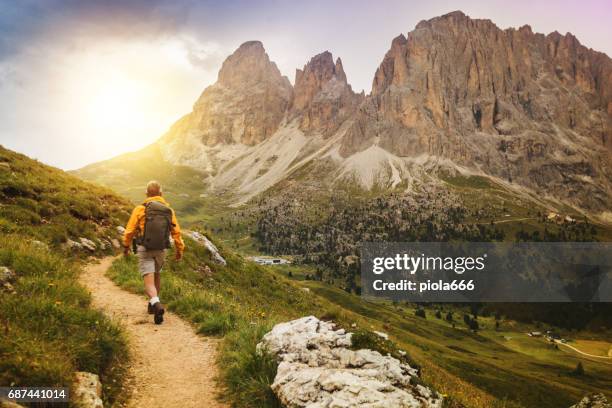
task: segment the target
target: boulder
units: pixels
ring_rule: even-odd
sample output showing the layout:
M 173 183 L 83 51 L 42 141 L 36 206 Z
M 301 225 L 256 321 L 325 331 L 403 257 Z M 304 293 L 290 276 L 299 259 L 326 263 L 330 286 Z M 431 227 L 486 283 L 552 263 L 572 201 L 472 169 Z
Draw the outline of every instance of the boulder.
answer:
M 118 249 L 122 246 L 121 245 L 118 239 L 114 238 L 111 241 L 112 246 L 117 249 Z
M 125 228 L 122 226 L 117 226 L 116 229 L 119 235 L 123 236 L 123 235 L 125 232 Z
M 211 253 L 214 261 L 219 264 L 225 265 L 227 264 L 226 260 L 222 257 L 217 248 L 206 236 L 198 232 L 194 231 L 185 231 L 186 235 L 188 236 L 199 244 L 205 246 Z
M 0 285 L 7 283 L 13 282 L 15 280 L 16 276 L 14 272 L 10 269 L 9 268 L 4 266 L 0 266 Z
M 436 392 L 420 384 L 417 370 L 391 356 L 383 356 L 379 352 L 367 349 L 351 350 L 351 334 L 342 329 L 337 329 L 333 323 L 322 321 L 312 316 L 308 316 L 292 321 L 276 325 L 262 340 L 257 346 L 258 352 L 267 352 L 277 357 L 279 364 L 272 388 L 282 404 L 288 407 L 307 407 L 311 408 L 336 407 L 400 407 L 407 408 L 442 407 L 442 397 Z
M 607 399 L 603 394 L 599 393 L 600 394 L 591 394 L 584 397 L 581 401 L 576 404 L 571 406 L 570 408 L 612 408 L 612 404 L 609 403 Z
M 79 250 L 83 248 L 83 245 L 80 243 L 70 239 L 68 239 L 65 244 L 65 246 L 69 249 L 77 249 Z
M 97 247 L 95 243 L 93 241 L 83 237 L 79 238 L 79 240 L 80 242 L 82 247 L 92 252 L 94 252 L 95 251 Z
M 41 241 L 37 240 L 32 240 L 31 242 L 32 246 L 38 249 L 43 250 L 48 250 L 49 248 L 47 244 Z
M 101 398 L 102 392 L 102 385 L 97 374 L 86 372 L 75 372 L 73 386 L 71 393 L 71 398 L 74 405 L 79 408 L 103 408 L 103 402 Z

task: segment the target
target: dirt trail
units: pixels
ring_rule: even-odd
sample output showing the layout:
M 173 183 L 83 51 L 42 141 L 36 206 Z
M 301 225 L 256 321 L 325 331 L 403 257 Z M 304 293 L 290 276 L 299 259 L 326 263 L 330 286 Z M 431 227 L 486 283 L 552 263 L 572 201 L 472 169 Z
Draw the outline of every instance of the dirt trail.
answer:
M 154 325 L 152 317 L 146 313 L 146 302 L 143 297 L 122 290 L 104 275 L 114 259 L 109 257 L 102 260 L 101 263 L 88 266 L 80 278 L 81 283 L 91 291 L 94 306 L 125 327 L 128 337 L 132 362 L 128 381 L 132 387 L 132 395 L 126 406 L 131 407 L 200 407 L 221 408 L 227 406 L 215 400 L 218 391 L 214 379 L 217 374 L 215 363 L 217 341 L 198 336 L 190 325 L 172 313 L 166 311 L 163 325 Z M 162 301 L 163 299 L 163 276 L 162 278 Z
M 560 345 L 565 346 L 574 351 L 582 355 L 584 355 L 592 358 L 601 359 L 612 359 L 612 356 L 606 356 L 596 355 L 584 352 L 575 347 L 572 346 L 566 343 L 564 343 L 558 340 L 555 340 L 555 343 Z

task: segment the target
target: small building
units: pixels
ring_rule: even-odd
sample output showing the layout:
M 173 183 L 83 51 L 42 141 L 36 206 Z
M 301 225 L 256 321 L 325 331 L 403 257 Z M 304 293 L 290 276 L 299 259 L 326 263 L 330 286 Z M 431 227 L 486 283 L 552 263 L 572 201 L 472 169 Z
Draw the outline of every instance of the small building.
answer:
M 251 258 L 255 263 L 263 265 L 277 265 L 288 264 L 292 263 L 289 260 L 281 258 L 271 257 L 257 257 L 255 256 Z

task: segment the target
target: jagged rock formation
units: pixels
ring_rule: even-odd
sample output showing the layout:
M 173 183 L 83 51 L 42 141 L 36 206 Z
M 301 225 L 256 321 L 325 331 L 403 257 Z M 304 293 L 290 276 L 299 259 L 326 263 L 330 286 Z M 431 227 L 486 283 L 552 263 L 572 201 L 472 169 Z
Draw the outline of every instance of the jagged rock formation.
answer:
M 243 44 L 229 57 L 225 61 L 219 73 L 217 83 L 205 90 L 194 106 L 193 119 L 202 133 L 202 142 L 210 146 L 220 143 L 233 143 L 238 142 L 248 145 L 260 143 L 275 132 L 283 118 L 286 109 L 291 99 L 292 88 L 287 78 L 282 76 L 274 63 L 270 61 L 260 41 L 251 41 Z
M 284 406 L 294 408 L 299 407 L 320 408 L 332 406 L 337 407 L 390 407 L 407 408 L 442 407 L 442 398 L 434 391 L 420 384 L 417 371 L 409 366 L 390 356 L 383 356 L 378 352 L 365 349 L 354 351 L 349 349 L 351 342 L 351 334 L 335 328 L 333 323 L 321 321 L 313 316 L 309 316 L 274 326 L 271 332 L 267 333 L 257 347 L 260 352 L 265 351 L 276 356 L 280 362 L 272 388 Z
M 398 156 L 411 157 L 422 155 L 447 158 L 456 163 L 572 201 L 584 207 L 606 208 L 612 189 L 611 153 L 612 149 L 612 61 L 605 55 L 585 48 L 570 33 L 565 36 L 554 33 L 547 36 L 533 33 L 527 25 L 519 29 L 501 30 L 489 20 L 473 20 L 459 11 L 419 23 L 414 31 L 396 38 L 375 75 L 371 94 L 360 108 L 356 121 L 344 138 L 340 152 L 346 158 L 375 144 Z
M 559 201 L 612 220 L 609 203 L 612 196 L 612 60 L 606 55 L 584 47 L 572 34 L 537 34 L 528 26 L 503 30 L 488 20 L 472 19 L 459 11 L 419 23 L 413 31 L 395 38 L 375 75 L 370 96 L 353 93 L 339 58 L 335 63 L 330 52 L 322 52 L 297 71 L 294 88 L 278 70 L 258 41 L 244 43 L 223 63 L 217 82 L 206 89 L 194 106 L 193 112 L 180 119 L 156 146 L 168 162 L 196 168 L 204 172 L 204 182 L 213 192 L 234 194 L 239 205 L 306 167 L 324 176 L 318 178 L 321 188 L 352 177 L 368 189 L 376 184 L 392 188 L 434 181 L 443 173 L 479 174 L 492 178 L 500 186 L 523 196 L 532 194 L 556 207 Z
M 591 394 L 584 397 L 581 401 L 576 404 L 571 406 L 570 408 L 612 408 L 612 404 L 609 403 L 606 397 L 602 394 Z
M 260 41 L 250 41 L 243 44 L 230 56 L 223 63 L 216 83 L 206 88 L 194 105 L 192 112 L 179 120 L 164 137 L 164 143 L 171 146 L 168 151 L 172 162 L 192 164 L 200 168 L 202 148 L 220 145 L 240 144 L 246 146 L 255 145 L 270 137 L 278 128 L 292 99 L 292 87 L 288 79 L 282 76 L 275 63 L 271 62 Z
M 348 83 L 340 57 L 334 63 L 332 54 L 327 51 L 314 57 L 304 66 L 303 70 L 297 69 L 295 79 L 294 98 L 289 117 L 299 117 L 300 129 L 306 132 L 313 131 L 318 131 L 326 136 L 331 135 L 350 114 L 352 114 L 364 96 L 355 94 Z

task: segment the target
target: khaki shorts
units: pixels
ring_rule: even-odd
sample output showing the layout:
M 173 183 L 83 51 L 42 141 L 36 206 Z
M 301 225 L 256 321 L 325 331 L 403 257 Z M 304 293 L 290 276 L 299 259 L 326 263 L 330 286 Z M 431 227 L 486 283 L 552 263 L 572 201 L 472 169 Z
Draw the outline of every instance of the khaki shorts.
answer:
M 152 273 L 157 273 L 161 272 L 165 259 L 165 250 L 148 250 L 143 246 L 138 245 L 137 248 L 137 253 L 139 270 L 142 276 Z

